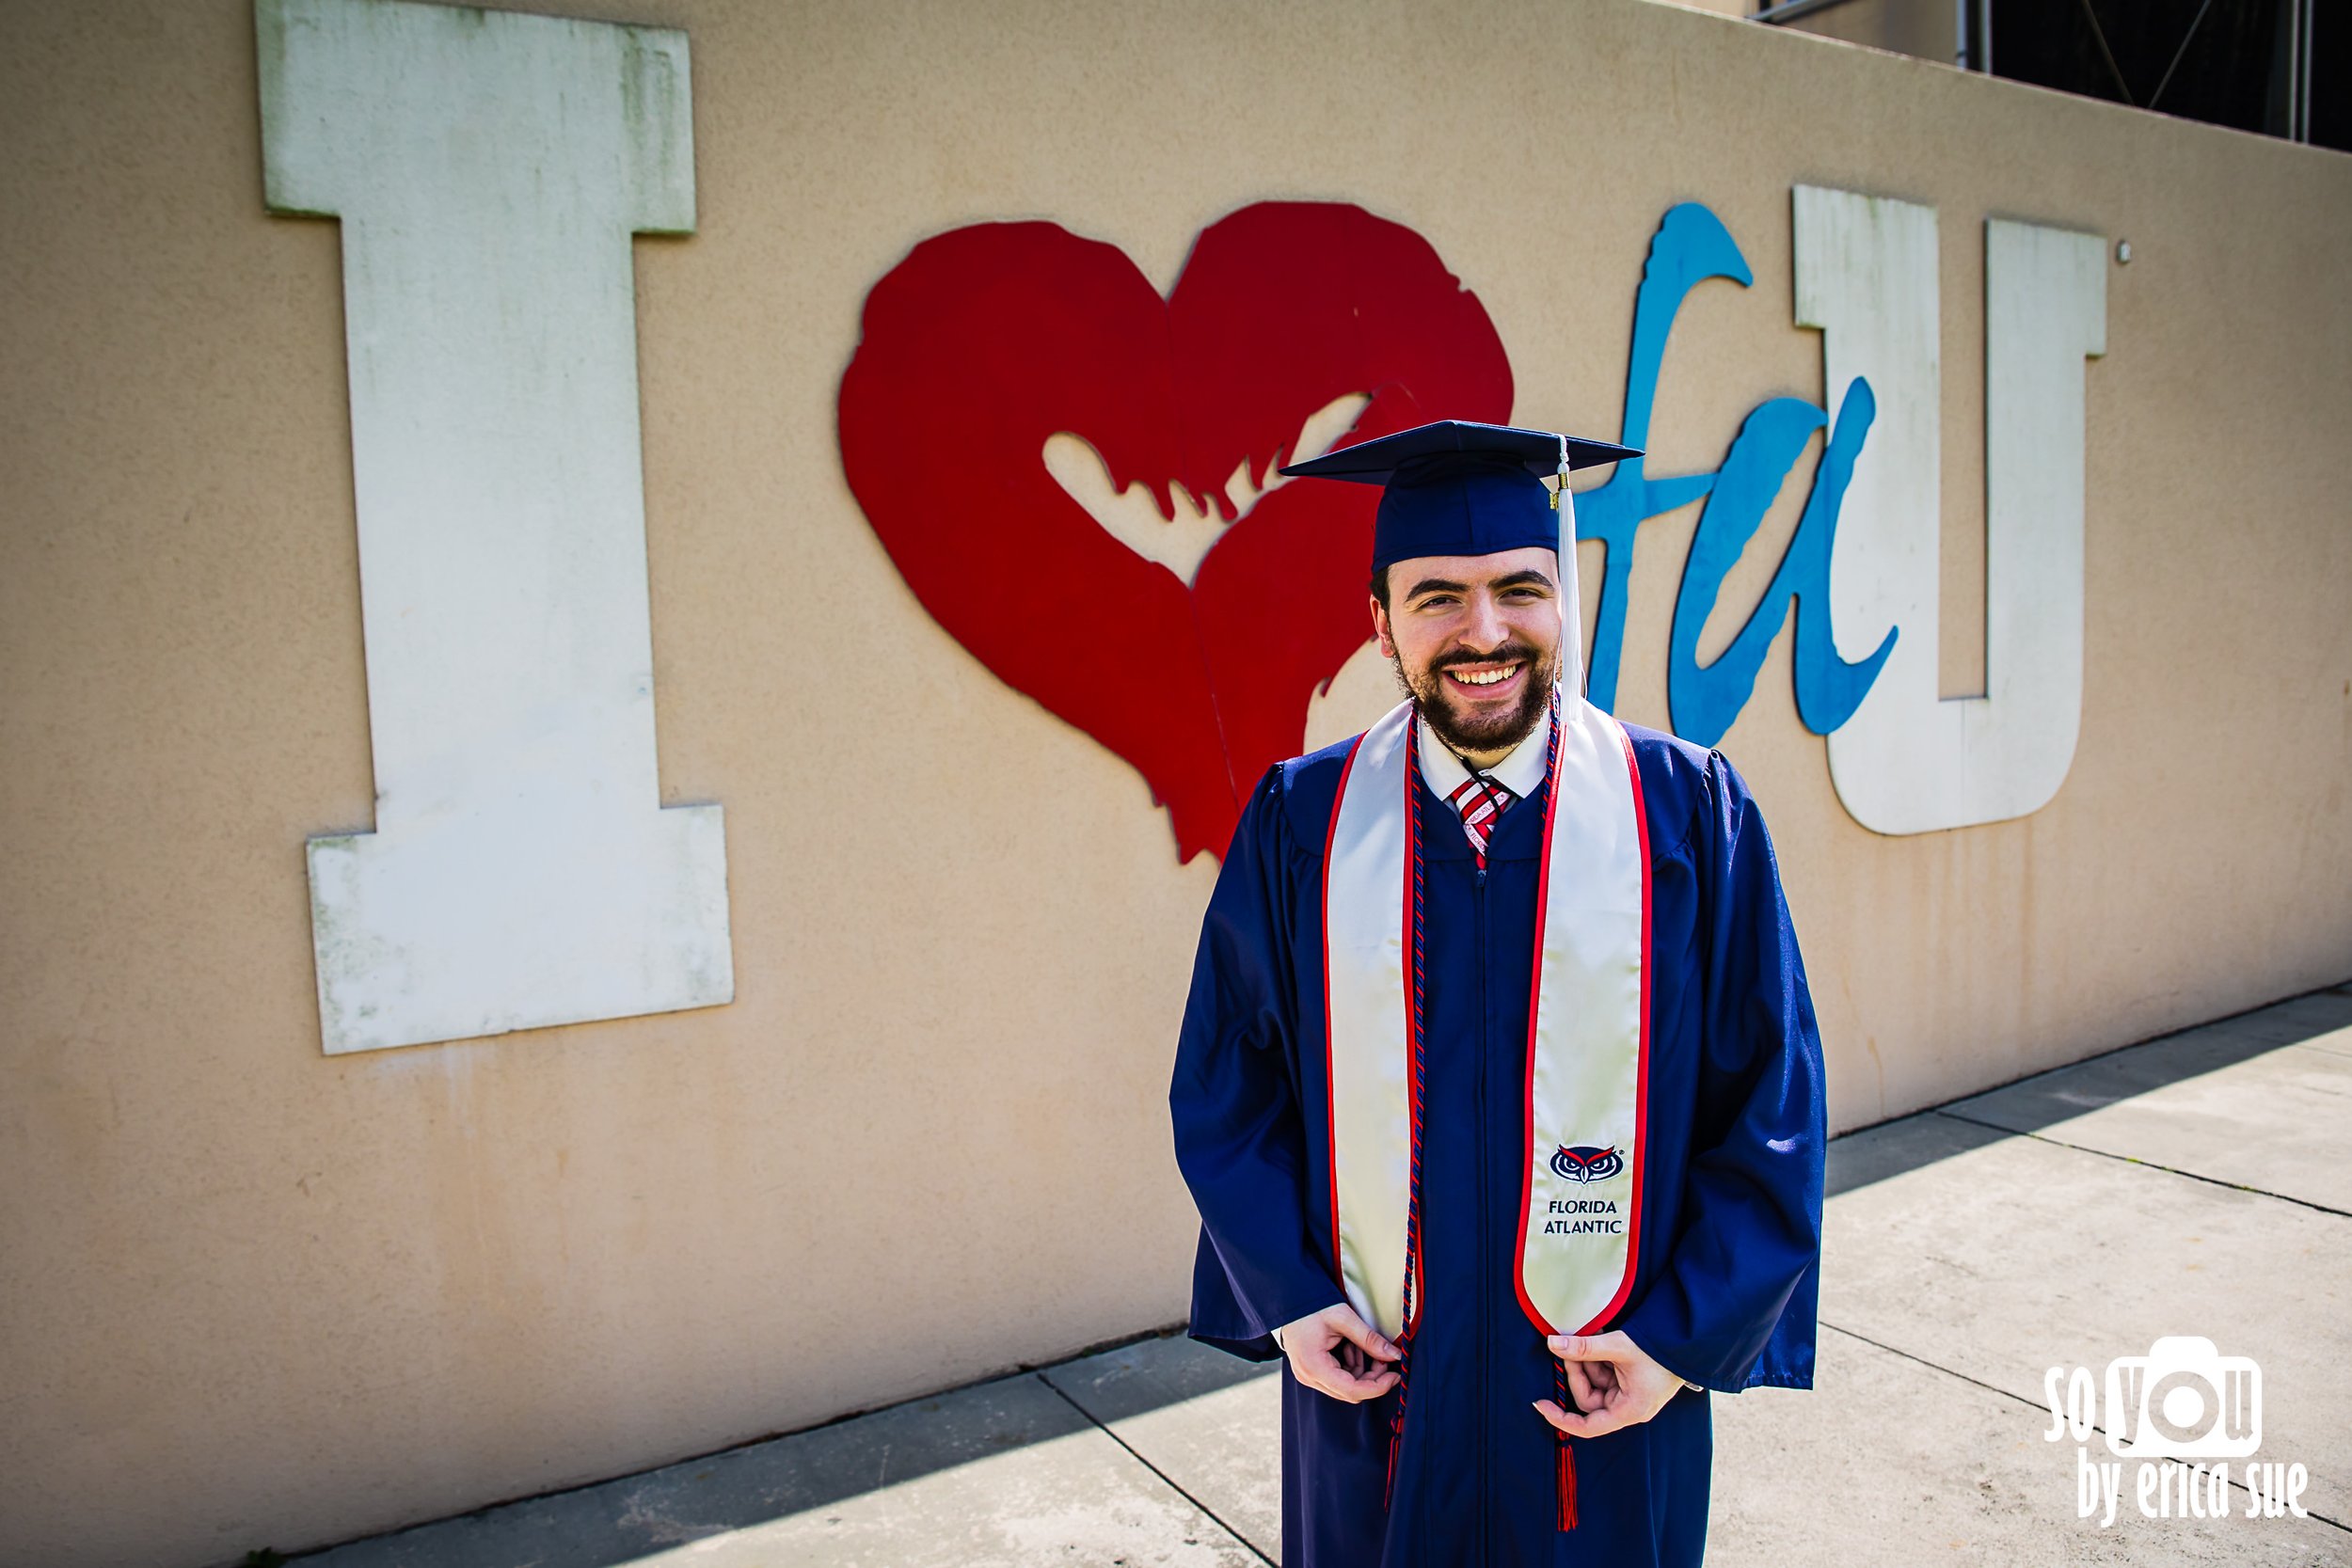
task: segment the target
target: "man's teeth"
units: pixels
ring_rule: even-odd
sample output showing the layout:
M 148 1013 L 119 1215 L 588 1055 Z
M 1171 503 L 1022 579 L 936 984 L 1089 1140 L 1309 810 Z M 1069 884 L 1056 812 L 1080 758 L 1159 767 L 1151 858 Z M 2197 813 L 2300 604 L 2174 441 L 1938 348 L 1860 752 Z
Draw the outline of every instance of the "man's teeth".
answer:
M 1448 672 L 1453 678 L 1462 683 L 1476 686 L 1486 686 L 1500 683 L 1518 672 L 1518 667 L 1516 663 L 1500 669 L 1477 672 L 1455 670 Z

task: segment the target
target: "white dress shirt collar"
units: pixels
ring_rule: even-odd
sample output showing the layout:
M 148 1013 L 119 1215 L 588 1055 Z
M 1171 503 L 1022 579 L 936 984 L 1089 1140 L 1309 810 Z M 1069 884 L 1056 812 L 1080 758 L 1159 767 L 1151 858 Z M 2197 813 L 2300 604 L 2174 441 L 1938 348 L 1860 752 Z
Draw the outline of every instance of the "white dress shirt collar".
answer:
M 1551 721 L 1548 708 L 1535 728 L 1496 766 L 1485 771 L 1487 777 L 1508 789 L 1518 800 L 1528 799 L 1544 781 Z M 1470 769 L 1438 737 L 1425 720 L 1417 717 L 1420 765 L 1423 779 L 1440 799 L 1448 800 L 1470 778 Z

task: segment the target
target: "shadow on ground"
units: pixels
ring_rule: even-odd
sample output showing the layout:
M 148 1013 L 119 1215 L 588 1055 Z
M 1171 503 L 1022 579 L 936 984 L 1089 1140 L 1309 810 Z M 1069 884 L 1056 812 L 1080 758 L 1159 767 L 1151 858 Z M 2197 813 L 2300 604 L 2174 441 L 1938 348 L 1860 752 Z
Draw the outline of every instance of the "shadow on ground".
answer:
M 1718 1556 L 1760 1561 L 1868 1560 L 1888 1531 L 1945 1533 L 1959 1560 L 2111 1560 L 2123 1537 L 2064 1533 L 2063 1476 L 2033 1433 L 2040 1368 L 2068 1358 L 2144 1351 L 2152 1336 L 2214 1318 L 2265 1334 L 2310 1400 L 2334 1404 L 2346 1253 L 2352 1235 L 2352 987 L 2339 987 L 2104 1055 L 1836 1138 L 1828 1154 L 1834 1285 L 1822 1297 L 1823 1369 L 1857 1397 L 1824 1407 L 1816 1396 L 1743 1397 L 1719 1413 Z M 1271 1370 L 1198 1346 L 1168 1330 L 1106 1350 L 602 1484 L 531 1498 L 300 1557 L 305 1568 L 591 1568 L 689 1560 L 699 1568 L 888 1563 L 906 1568 L 1043 1560 L 1248 1566 L 1279 1559 L 1279 1507 L 1270 1473 L 1279 1389 Z M 1911 1465 L 1911 1512 L 1877 1516 L 1848 1497 L 1830 1511 L 1860 1532 L 1839 1548 L 1804 1509 L 1779 1522 L 1780 1471 L 1883 1447 L 1882 1465 Z M 2217 1561 L 2352 1560 L 2352 1532 L 2320 1519 L 2318 1543 L 2280 1530 L 2213 1544 L 2132 1526 L 2131 1560 Z M 2278 1409 L 2285 1436 L 2302 1441 L 2331 1506 L 2352 1469 L 2322 1410 L 2315 1425 L 2290 1401 Z M 1943 1469 L 1982 1469 L 1964 1484 Z M 1903 1431 L 1924 1448 L 1904 1460 Z

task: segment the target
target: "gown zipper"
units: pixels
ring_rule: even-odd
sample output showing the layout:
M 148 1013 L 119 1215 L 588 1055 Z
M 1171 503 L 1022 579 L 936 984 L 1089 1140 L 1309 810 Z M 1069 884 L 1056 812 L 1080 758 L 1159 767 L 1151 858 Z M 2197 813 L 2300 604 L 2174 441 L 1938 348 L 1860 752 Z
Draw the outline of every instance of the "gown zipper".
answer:
M 1478 1561 L 1485 1562 L 1490 1555 L 1489 1528 L 1490 1497 L 1487 1450 L 1491 1415 L 1488 1405 L 1492 1353 L 1490 1340 L 1491 1316 L 1486 1298 L 1492 1276 L 1486 1151 L 1489 1144 L 1487 1079 L 1490 1052 L 1486 986 L 1487 948 L 1486 869 L 1482 863 L 1474 869 L 1477 943 L 1474 958 L 1479 979 L 1478 1009 L 1477 1140 L 1475 1146 L 1479 1287 L 1471 1295 L 1479 1322 L 1477 1472 Z

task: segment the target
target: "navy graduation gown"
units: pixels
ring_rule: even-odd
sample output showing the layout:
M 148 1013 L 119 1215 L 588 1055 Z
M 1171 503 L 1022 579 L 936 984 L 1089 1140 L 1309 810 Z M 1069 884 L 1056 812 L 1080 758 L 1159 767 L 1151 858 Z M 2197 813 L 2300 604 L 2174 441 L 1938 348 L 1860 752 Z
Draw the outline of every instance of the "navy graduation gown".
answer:
M 1532 935 L 1541 848 L 1541 794 L 1508 810 L 1493 832 L 1483 874 L 1448 807 L 1421 780 L 1427 932 L 1422 1229 L 1424 1290 L 1392 1503 L 1383 1506 L 1392 1393 L 1355 1406 L 1301 1386 L 1283 1369 L 1282 1475 L 1284 1568 L 1697 1564 L 1704 1549 L 1711 1458 L 1709 1394 L 1685 1388 L 1648 1422 L 1573 1444 L 1579 1524 L 1558 1530 L 1554 1433 L 1532 1406 L 1553 1392 L 1553 1359 L 1518 1305 L 1515 1281 Z M 1746 786 L 1722 755 L 1629 725 L 1652 850 L 1652 964 L 1646 1172 L 1634 1287 L 1613 1323 L 1669 1370 L 1711 1390 L 1811 1386 L 1825 1128 L 1819 1034 L 1770 841 Z M 1322 860 L 1346 743 L 1273 768 L 1245 808 L 1205 918 L 1169 1095 L 1178 1161 L 1202 1217 L 1190 1325 L 1193 1336 L 1253 1360 L 1276 1357 L 1272 1329 L 1343 1299 L 1331 1263 L 1322 961 Z

